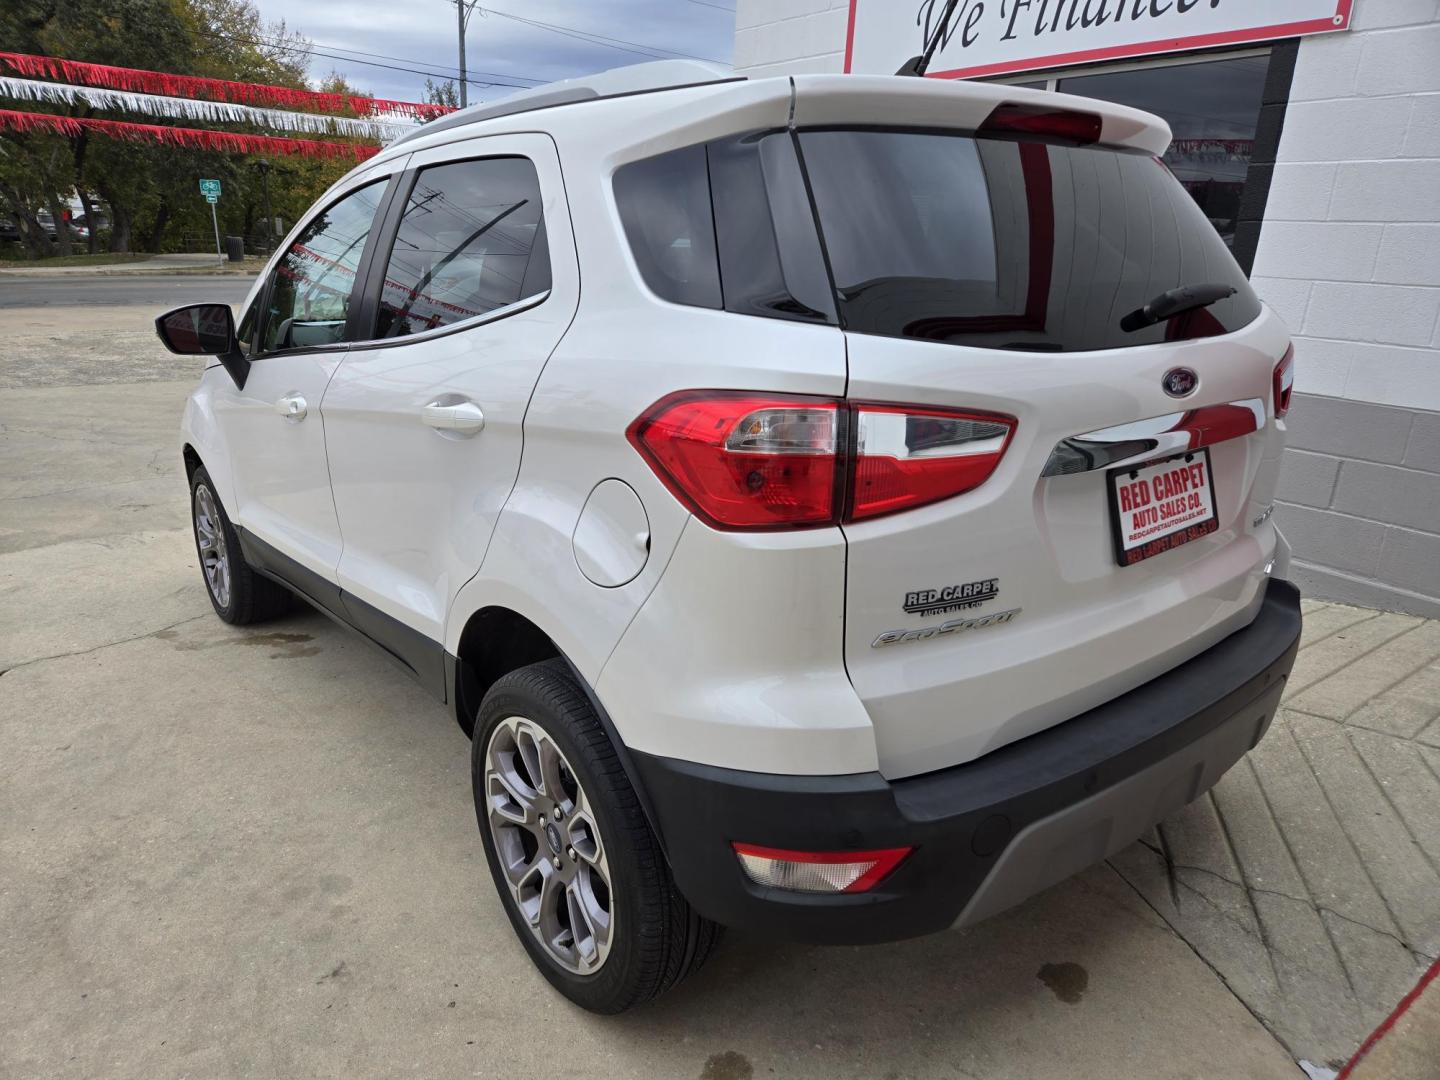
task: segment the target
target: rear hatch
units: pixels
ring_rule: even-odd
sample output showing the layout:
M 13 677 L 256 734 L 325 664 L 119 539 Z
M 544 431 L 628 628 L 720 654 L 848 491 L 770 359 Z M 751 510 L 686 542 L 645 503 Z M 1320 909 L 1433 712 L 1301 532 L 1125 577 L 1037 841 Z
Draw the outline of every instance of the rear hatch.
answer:
M 1085 123 L 1055 126 L 1078 139 L 1049 136 L 1035 106 L 1017 111 L 1022 123 L 1006 131 L 938 130 L 933 92 L 926 89 L 918 127 L 895 128 L 903 108 L 860 123 L 824 122 L 824 108 L 798 109 L 799 140 L 835 282 L 847 342 L 850 400 L 910 403 L 1013 417 L 1015 430 L 992 476 L 972 491 L 916 509 L 847 524 L 846 665 L 874 724 L 881 770 L 894 778 L 954 765 L 1073 716 L 1174 667 L 1252 619 L 1275 540 L 1267 519 L 1278 436 L 1271 398 L 1273 373 L 1289 342 L 1283 327 L 1260 303 L 1218 234 L 1154 153 L 1168 135 L 1158 121 L 1109 106 L 1047 94 L 1045 108 L 1102 109 L 1108 145 L 1088 143 Z M 1231 296 L 1139 329 L 1122 329 L 1121 321 L 1167 291 L 1188 285 Z M 923 454 L 925 417 L 918 416 L 905 441 Z M 974 90 L 956 92 L 957 108 L 974 105 Z

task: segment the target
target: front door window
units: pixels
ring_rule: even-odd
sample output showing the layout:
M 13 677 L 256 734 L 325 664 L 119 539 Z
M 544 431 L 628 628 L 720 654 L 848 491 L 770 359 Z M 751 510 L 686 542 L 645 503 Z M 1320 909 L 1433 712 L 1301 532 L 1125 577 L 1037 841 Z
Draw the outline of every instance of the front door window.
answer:
M 313 217 L 287 251 L 276 268 L 263 335 L 265 352 L 336 343 L 343 338 L 355 276 L 387 181 L 379 180 L 349 194 Z

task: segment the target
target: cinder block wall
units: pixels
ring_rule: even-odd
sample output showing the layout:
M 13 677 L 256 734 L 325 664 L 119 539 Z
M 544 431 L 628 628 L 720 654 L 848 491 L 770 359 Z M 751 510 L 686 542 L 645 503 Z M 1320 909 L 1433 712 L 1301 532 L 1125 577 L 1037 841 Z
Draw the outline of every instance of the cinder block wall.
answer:
M 1277 521 L 1294 546 L 1295 576 L 1310 595 L 1440 617 L 1440 20 L 1438 0 L 1357 0 L 1351 32 L 1302 39 L 1252 276 L 1258 291 L 1287 321 L 1297 338 L 1297 395 L 1289 420 L 1289 445 L 1281 473 Z
M 1277 521 L 1295 548 L 1294 574 L 1310 595 L 1440 617 L 1440 0 L 1356 0 L 1351 31 L 1301 40 L 1254 263 L 1255 286 L 1297 334 L 1297 395 L 1281 477 Z M 738 0 L 734 62 L 737 73 L 758 76 L 842 70 L 849 0 Z
M 837 73 L 842 71 L 850 0 L 737 0 L 735 41 L 733 63 L 736 72 L 753 78 L 808 73 Z

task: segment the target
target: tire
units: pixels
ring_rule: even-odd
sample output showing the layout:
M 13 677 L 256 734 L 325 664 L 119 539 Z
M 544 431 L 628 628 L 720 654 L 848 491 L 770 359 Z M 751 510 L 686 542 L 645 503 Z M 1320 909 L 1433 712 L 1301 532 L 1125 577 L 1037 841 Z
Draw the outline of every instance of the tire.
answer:
M 207 594 L 217 615 L 226 623 L 241 625 L 261 621 L 291 610 L 294 596 L 282 586 L 256 573 L 244 560 L 236 533 L 205 469 L 201 467 L 196 469 L 191 479 L 192 528 Z
M 479 709 L 472 746 L 472 772 L 478 824 L 494 883 L 517 936 L 541 973 L 568 999 L 591 1012 L 615 1015 L 665 992 L 702 966 L 720 936 L 720 926 L 697 915 L 676 889 L 663 853 L 611 743 L 581 686 L 563 659 L 537 663 L 505 675 L 490 688 Z

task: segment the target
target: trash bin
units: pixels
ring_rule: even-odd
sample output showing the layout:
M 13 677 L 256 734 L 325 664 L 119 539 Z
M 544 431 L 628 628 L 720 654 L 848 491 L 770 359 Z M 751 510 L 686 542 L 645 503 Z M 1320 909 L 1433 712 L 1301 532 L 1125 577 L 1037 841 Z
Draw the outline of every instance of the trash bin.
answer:
M 227 257 L 230 262 L 242 262 L 244 257 L 244 239 L 239 236 L 225 236 L 224 241 L 225 249 Z

